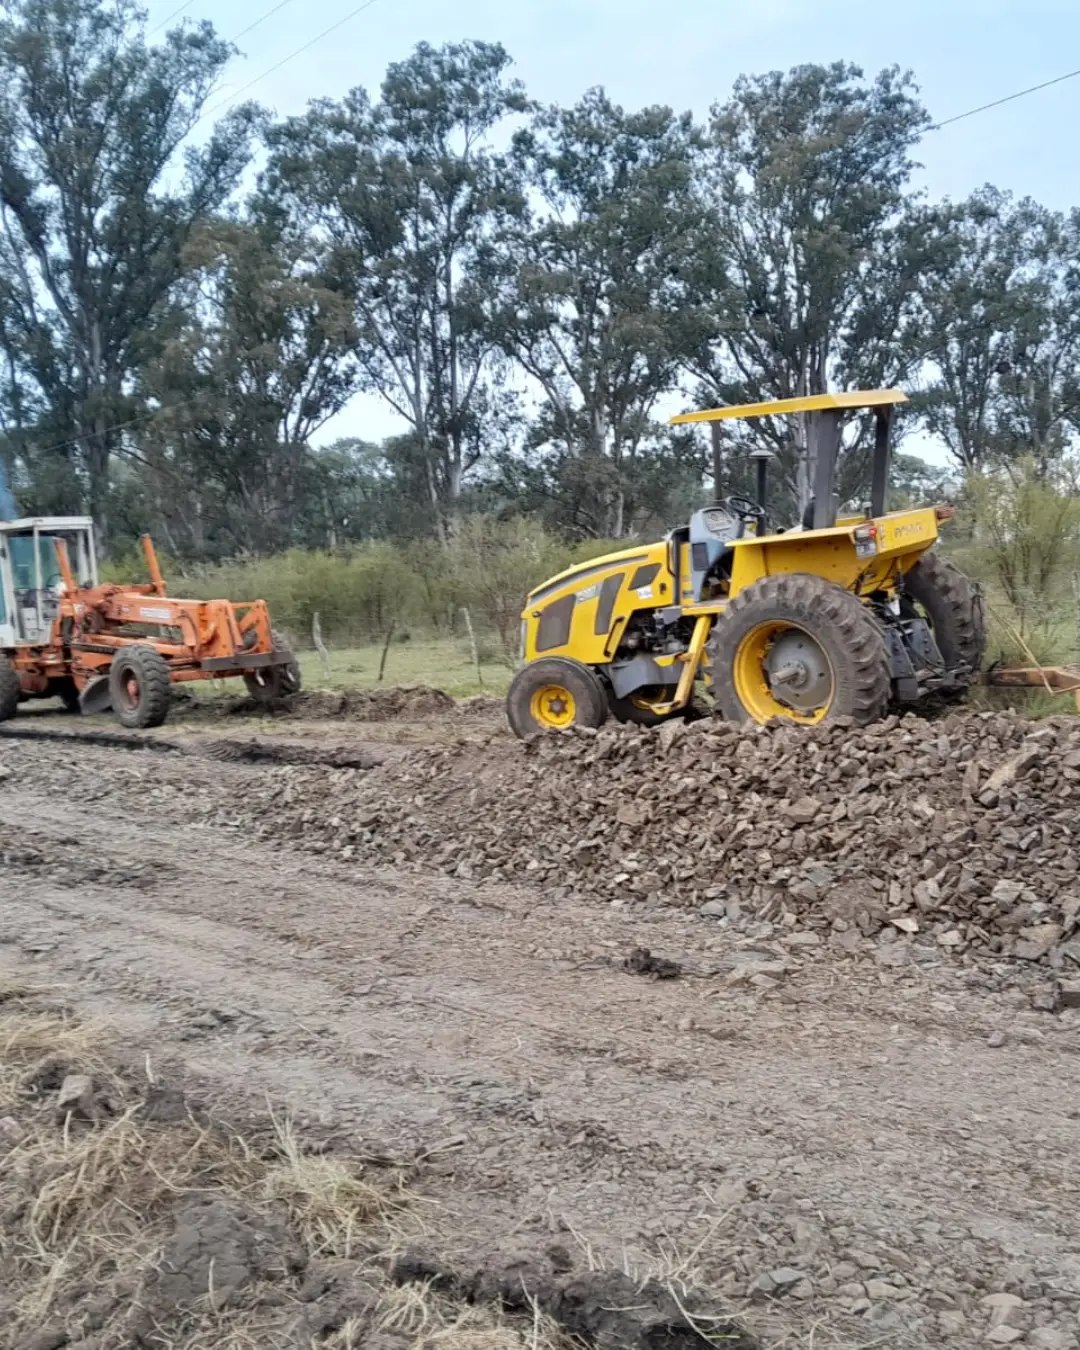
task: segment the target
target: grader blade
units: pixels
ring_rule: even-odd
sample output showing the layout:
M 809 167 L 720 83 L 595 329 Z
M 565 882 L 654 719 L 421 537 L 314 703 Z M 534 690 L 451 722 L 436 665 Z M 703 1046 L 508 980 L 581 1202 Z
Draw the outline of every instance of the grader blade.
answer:
M 79 703 L 82 713 L 88 715 L 105 713 L 111 710 L 112 700 L 108 676 L 91 679 L 80 693 Z

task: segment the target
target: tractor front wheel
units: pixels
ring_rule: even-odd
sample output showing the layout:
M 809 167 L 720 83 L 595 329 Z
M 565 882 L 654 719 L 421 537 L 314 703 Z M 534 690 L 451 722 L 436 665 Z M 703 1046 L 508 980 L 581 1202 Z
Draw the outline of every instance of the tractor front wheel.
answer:
M 810 726 L 844 717 L 864 726 L 884 716 L 891 692 L 891 664 L 884 636 L 869 611 L 853 593 L 809 573 L 767 576 L 738 593 L 716 623 L 707 648 L 714 703 L 726 720 L 766 722 L 775 717 Z
M 111 664 L 109 683 L 113 711 L 121 725 L 127 728 L 147 728 L 163 725 L 168 715 L 171 699 L 171 678 L 167 662 L 156 649 L 148 645 L 135 644 L 117 652 Z
M 8 720 L 15 715 L 20 699 L 20 683 L 18 674 L 8 658 L 0 655 L 0 721 Z
M 512 730 L 521 738 L 547 731 L 568 729 L 575 726 L 597 728 L 605 721 L 608 710 L 607 696 L 603 684 L 591 668 L 566 658 L 544 658 L 528 664 L 514 677 L 507 696 L 507 714 Z
M 300 668 L 284 636 L 275 630 L 271 634 L 274 653 L 287 658 L 280 664 L 245 673 L 244 682 L 250 696 L 262 704 L 272 704 L 300 691 L 302 683 Z

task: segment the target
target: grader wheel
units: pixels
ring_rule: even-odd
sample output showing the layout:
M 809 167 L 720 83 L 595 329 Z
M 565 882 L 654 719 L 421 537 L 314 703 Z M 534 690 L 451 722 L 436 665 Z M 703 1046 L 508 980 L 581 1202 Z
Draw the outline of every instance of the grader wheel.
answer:
M 856 595 L 811 574 L 788 574 L 764 578 L 738 593 L 716 624 L 708 645 L 708 665 L 716 707 L 727 720 L 766 722 L 775 717 L 810 726 L 846 716 L 862 726 L 883 717 L 891 691 L 891 666 L 883 634 Z
M 0 721 L 8 720 L 15 715 L 20 697 L 20 683 L 18 675 L 14 667 L 6 657 L 0 655 Z
M 167 663 L 154 647 L 143 644 L 134 644 L 118 651 L 111 662 L 109 684 L 112 707 L 119 722 L 126 728 L 146 728 L 160 726 L 167 718 L 171 700 L 171 678 Z
M 275 630 L 271 634 L 273 648 L 276 653 L 290 655 L 287 663 L 249 672 L 244 675 L 244 682 L 250 696 L 260 703 L 271 704 L 300 691 L 302 682 L 299 664 L 291 655 L 289 644 L 282 634 Z

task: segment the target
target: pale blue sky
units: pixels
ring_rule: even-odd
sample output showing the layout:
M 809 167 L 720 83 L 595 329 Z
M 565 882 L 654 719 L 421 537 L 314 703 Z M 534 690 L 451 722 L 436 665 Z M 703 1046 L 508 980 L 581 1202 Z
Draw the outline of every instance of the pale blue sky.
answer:
M 736 76 L 805 63 L 850 59 L 870 73 L 892 62 L 914 71 L 930 114 L 939 120 L 1080 66 L 1080 2 L 1069 0 L 918 0 L 880 4 L 857 0 L 665 0 L 373 0 L 369 8 L 244 93 L 282 116 L 299 112 L 312 97 L 339 95 L 359 84 L 375 92 L 388 63 L 405 57 L 416 43 L 476 39 L 503 42 L 531 96 L 545 102 L 570 102 L 597 84 L 626 106 L 664 103 L 703 116 L 714 101 L 725 98 Z M 927 135 L 920 150 L 920 183 L 933 196 L 962 196 L 987 181 L 1060 209 L 1079 204 L 1077 133 L 1080 126 L 1079 78 Z M 239 43 L 244 53 L 224 76 L 223 100 L 353 9 L 361 0 L 335 0 L 319 5 L 291 0 Z M 194 0 L 184 17 L 210 17 L 223 37 L 232 38 L 279 0 Z M 331 423 L 328 432 L 377 438 L 401 428 L 365 398 Z M 178 0 L 152 0 L 149 10 L 151 28 L 175 9 Z

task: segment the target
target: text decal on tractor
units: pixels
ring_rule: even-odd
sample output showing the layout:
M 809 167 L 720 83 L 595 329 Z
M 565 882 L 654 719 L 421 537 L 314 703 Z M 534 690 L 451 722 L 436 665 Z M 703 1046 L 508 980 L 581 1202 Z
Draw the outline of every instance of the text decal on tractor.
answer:
M 733 418 L 802 416 L 811 453 L 813 498 L 801 524 L 785 529 L 770 528 L 765 454 L 757 455 L 758 500 L 729 495 L 700 510 L 661 541 L 600 557 L 555 576 L 528 595 L 523 615 L 523 661 L 508 694 L 508 719 L 518 736 L 575 726 L 598 727 L 608 716 L 649 725 L 689 713 L 699 681 L 710 691 L 716 712 L 735 721 L 782 719 L 810 726 L 845 716 L 862 725 L 881 717 L 891 704 L 909 704 L 928 697 L 961 698 L 978 675 L 986 644 L 980 590 L 934 550 L 940 523 L 952 516 L 952 508 L 931 506 L 890 513 L 886 509 L 895 407 L 907 398 L 897 389 L 819 395 L 688 413 L 672 419 L 676 423 L 712 423 Z M 844 420 L 868 412 L 875 422 L 868 504 L 856 513 L 839 514 L 834 488 Z
M 267 702 L 300 689 L 300 671 L 286 642 L 273 630 L 264 601 L 190 600 L 169 597 L 150 538 L 142 537 L 150 583 L 126 586 L 99 584 L 92 522 L 86 517 L 40 517 L 0 522 L 0 722 L 14 715 L 20 701 L 59 696 L 71 711 L 101 712 L 110 709 L 126 728 L 161 725 L 169 713 L 172 683 L 242 676 L 252 696 Z

